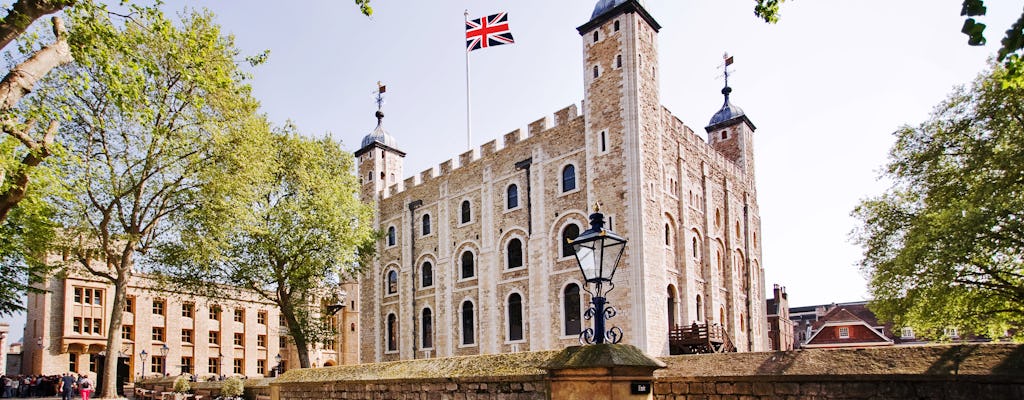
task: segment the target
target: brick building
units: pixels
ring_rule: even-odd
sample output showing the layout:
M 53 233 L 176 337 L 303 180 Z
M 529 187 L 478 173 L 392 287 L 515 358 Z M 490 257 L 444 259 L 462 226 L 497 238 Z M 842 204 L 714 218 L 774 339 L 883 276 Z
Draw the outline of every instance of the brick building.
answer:
M 796 325 L 790 318 L 788 298 L 785 287 L 780 286 L 776 284 L 773 288 L 773 298 L 766 300 L 766 309 L 768 321 L 767 328 L 768 328 L 769 346 L 768 350 L 781 351 L 794 350 L 794 326 Z
M 383 113 L 378 111 L 378 125 L 356 152 L 363 199 L 377 204 L 376 225 L 388 235 L 379 243 L 377 256 L 360 281 L 361 357 L 363 362 L 550 349 L 577 344 L 588 300 L 578 267 L 564 241 L 588 228 L 589 205 L 600 202 L 611 229 L 629 239 L 608 300 L 619 312 L 608 324 L 623 329 L 624 341 L 656 356 L 669 354 L 669 327 L 698 321 L 722 325 L 739 351 L 761 351 L 768 347 L 758 205 L 754 177 L 753 122 L 729 100 L 730 88 L 723 89 L 724 104 L 699 135 L 660 104 L 657 36 L 660 26 L 637 0 L 600 0 L 590 20 L 577 28 L 583 43 L 584 88 L 582 107 L 572 105 L 528 125 L 527 131 L 516 130 L 458 157 L 406 178 L 403 169 L 404 152 L 383 126 Z
M 159 289 L 152 277 L 137 273 L 128 283 L 126 308 L 121 327 L 123 345 L 116 353 L 120 362 L 119 378 L 131 382 L 140 375 L 151 376 L 191 373 L 201 377 L 235 375 L 254 377 L 271 375 L 281 355 L 283 369 L 299 365 L 293 342 L 287 339 L 287 331 L 277 306 L 241 288 L 225 286 L 217 298 L 198 297 Z M 69 372 L 96 375 L 111 352 L 105 348 L 114 293 L 111 285 L 72 267 L 46 280 L 40 287 L 46 293 L 29 293 L 20 374 L 58 374 Z M 339 333 L 334 342 L 312 349 L 310 357 L 319 366 L 357 362 L 355 332 L 347 328 L 357 320 L 354 300 L 332 316 L 332 321 Z

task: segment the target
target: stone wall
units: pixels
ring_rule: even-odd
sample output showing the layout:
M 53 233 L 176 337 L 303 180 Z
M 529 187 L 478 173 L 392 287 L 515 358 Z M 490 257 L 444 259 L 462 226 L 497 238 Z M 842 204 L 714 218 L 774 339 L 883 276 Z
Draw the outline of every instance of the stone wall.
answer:
M 659 358 L 668 367 L 655 373 L 653 399 L 809 399 L 995 399 L 1024 398 L 1024 345 L 985 344 L 830 350 L 800 350 L 796 351 L 676 356 Z M 269 384 L 272 399 L 499 399 L 503 400 L 572 398 L 554 394 L 548 372 L 540 368 L 560 353 L 553 351 L 532 352 L 405 361 L 289 371 Z M 600 396 L 589 396 L 587 400 L 598 400 Z

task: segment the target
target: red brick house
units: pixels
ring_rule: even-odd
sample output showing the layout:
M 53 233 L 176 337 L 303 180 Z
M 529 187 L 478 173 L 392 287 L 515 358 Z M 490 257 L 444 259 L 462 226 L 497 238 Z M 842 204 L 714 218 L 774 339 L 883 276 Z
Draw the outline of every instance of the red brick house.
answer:
M 852 304 L 835 307 L 831 309 L 820 319 L 813 324 L 811 335 L 802 347 L 807 348 L 830 348 L 853 347 L 890 346 L 894 344 L 894 340 L 890 338 L 888 330 L 885 325 L 879 323 L 872 312 L 862 304 Z

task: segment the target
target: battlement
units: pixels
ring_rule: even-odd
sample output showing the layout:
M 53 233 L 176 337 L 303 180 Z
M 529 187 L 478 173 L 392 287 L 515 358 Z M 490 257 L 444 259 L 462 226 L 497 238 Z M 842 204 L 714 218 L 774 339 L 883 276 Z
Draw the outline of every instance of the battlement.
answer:
M 489 141 L 478 147 L 459 154 L 457 158 L 449 159 L 441 163 L 435 168 L 430 168 L 390 186 L 382 192 L 382 198 L 386 199 L 400 194 L 405 191 L 436 179 L 443 179 L 455 171 L 471 165 L 472 163 L 499 153 L 503 150 L 536 136 L 541 133 L 567 124 L 572 120 L 579 117 L 579 107 L 574 103 L 549 115 L 543 117 L 528 124 L 524 133 L 523 129 L 516 129 L 503 135 L 501 143 L 496 139 Z
M 662 109 L 666 117 L 666 123 L 672 127 L 671 131 L 680 133 L 684 141 L 694 144 L 693 148 L 697 149 L 702 158 L 708 162 L 709 166 L 737 180 L 744 182 L 748 182 L 749 180 L 745 171 L 738 165 L 727 158 L 706 141 L 704 137 L 693 131 L 690 127 L 686 125 L 667 108 L 662 105 Z

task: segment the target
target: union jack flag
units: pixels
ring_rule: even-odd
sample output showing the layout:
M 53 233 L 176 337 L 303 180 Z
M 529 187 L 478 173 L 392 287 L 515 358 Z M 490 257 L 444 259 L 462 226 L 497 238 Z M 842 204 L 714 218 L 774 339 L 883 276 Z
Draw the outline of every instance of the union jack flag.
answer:
M 487 47 L 515 43 L 509 27 L 508 20 L 506 11 L 500 13 L 476 19 L 466 21 L 466 35 L 467 51 L 471 51 Z

